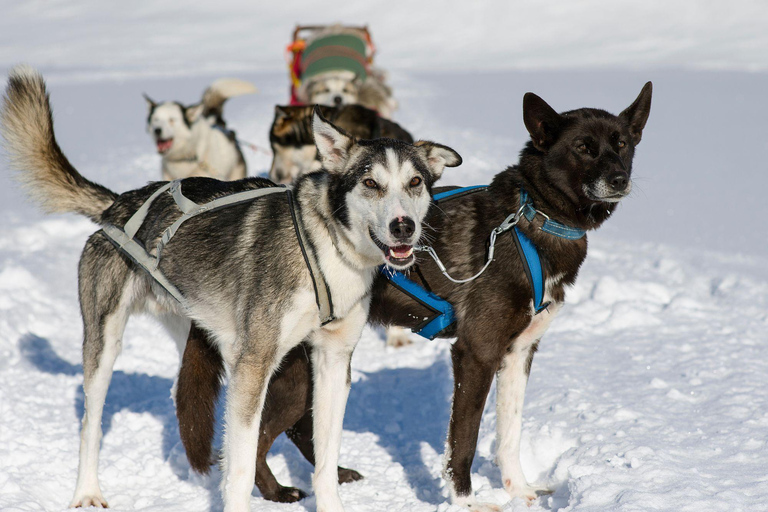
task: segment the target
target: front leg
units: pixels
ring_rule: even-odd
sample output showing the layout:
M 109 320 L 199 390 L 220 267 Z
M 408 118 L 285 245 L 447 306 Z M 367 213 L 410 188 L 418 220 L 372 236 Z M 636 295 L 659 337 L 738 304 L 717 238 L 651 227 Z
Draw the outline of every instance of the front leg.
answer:
M 451 487 L 451 496 L 453 503 L 463 506 L 473 511 L 492 512 L 501 511 L 496 505 L 476 503 L 472 489 L 471 480 L 471 467 L 476 448 L 479 428 L 487 396 L 501 357 L 490 346 L 492 354 L 478 354 L 465 338 L 461 338 L 453 345 L 451 353 L 453 362 L 454 378 L 454 393 L 451 417 L 449 427 L 445 465 L 445 477 Z
M 497 388 L 497 450 L 496 459 L 501 472 L 503 486 L 512 498 L 520 497 L 530 502 L 546 489 L 537 489 L 528 484 L 522 470 L 520 459 L 520 447 L 522 416 L 525 392 L 533 358 L 541 338 L 559 308 L 554 304 L 548 309 L 533 318 L 530 324 L 513 342 L 511 351 L 505 355 L 498 373 Z
M 313 478 L 313 486 L 317 496 L 317 512 L 343 512 L 343 508 L 338 492 L 338 462 L 345 409 L 351 382 L 351 357 L 366 321 L 368 305 L 367 301 L 354 307 L 344 319 L 335 321 L 318 330 L 313 337 L 314 350 L 312 354 L 314 373 L 314 386 L 313 405 L 315 444 L 315 472 Z

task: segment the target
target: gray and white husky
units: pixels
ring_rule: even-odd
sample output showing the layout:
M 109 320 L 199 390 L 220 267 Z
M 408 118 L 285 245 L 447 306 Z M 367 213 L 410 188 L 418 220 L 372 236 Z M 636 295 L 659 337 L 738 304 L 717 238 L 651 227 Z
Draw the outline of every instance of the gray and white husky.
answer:
M 341 512 L 337 470 L 343 418 L 349 387 L 350 358 L 367 318 L 373 279 L 382 263 L 402 270 L 414 263 L 413 248 L 422 235 L 421 224 L 429 208 L 431 187 L 446 167 L 459 165 L 462 159 L 453 149 L 423 140 L 413 144 L 388 139 L 356 140 L 324 120 L 318 111 L 312 125 L 323 168 L 299 178 L 293 192 L 293 210 L 288 194 L 275 194 L 197 215 L 179 227 L 172 242 L 166 245 L 158 268 L 188 302 L 185 310 L 143 270 L 115 248 L 101 229 L 86 242 L 79 265 L 79 294 L 84 325 L 83 366 L 86 407 L 81 436 L 79 474 L 71 506 L 106 506 L 97 475 L 102 409 L 127 320 L 134 312 L 150 312 L 180 333 L 193 320 L 211 335 L 231 374 L 226 403 L 226 430 L 221 488 L 226 512 L 249 510 L 260 420 L 268 382 L 284 355 L 306 338 L 314 345 L 314 418 L 316 470 L 313 480 L 319 512 Z M 7 155 L 32 195 L 49 212 L 77 212 L 102 225 L 123 225 L 163 183 L 155 183 L 119 195 L 81 176 L 63 154 L 54 137 L 51 108 L 43 77 L 28 67 L 18 67 L 11 72 L 0 117 Z M 186 198 L 201 204 L 234 193 L 273 185 L 270 181 L 254 178 L 229 183 L 200 177 L 180 180 Z M 153 248 L 165 230 L 182 215 L 170 194 L 164 193 L 155 199 L 135 240 Z M 335 319 L 322 326 L 311 275 L 297 240 L 293 214 L 307 236 L 306 250 L 313 253 L 333 301 Z
M 248 82 L 239 79 L 223 78 L 215 81 L 206 89 L 200 102 L 189 107 L 175 101 L 156 102 L 144 95 L 149 111 L 147 123 L 147 130 L 155 141 L 158 153 L 162 156 L 162 176 L 164 180 L 180 179 L 195 176 L 204 176 L 224 180 L 238 180 L 246 177 L 246 165 L 233 131 L 227 129 L 223 116 L 223 106 L 227 99 L 256 92 L 256 88 Z

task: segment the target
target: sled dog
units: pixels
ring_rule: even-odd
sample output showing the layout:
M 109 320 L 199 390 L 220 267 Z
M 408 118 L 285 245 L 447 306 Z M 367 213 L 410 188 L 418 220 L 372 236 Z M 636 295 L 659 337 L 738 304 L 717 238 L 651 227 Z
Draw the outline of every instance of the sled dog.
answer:
M 523 120 L 531 138 L 522 151 L 518 163 L 497 174 L 488 187 L 455 196 L 430 209 L 424 224 L 425 236 L 453 278 L 464 279 L 474 275 L 488 263 L 486 249 L 491 232 L 519 209 L 516 228 L 536 246 L 543 275 L 541 306 L 536 308 L 534 287 L 510 231 L 498 235 L 492 261 L 478 279 L 459 285 L 448 279 L 431 258 L 422 252 L 408 277 L 453 304 L 455 321 L 437 336 L 458 338 L 452 346 L 454 392 L 445 456 L 445 473 L 453 502 L 475 511 L 499 511 L 499 506 L 477 502 L 472 491 L 471 471 L 483 409 L 493 378 L 497 377 L 497 426 L 496 457 L 504 489 L 512 496 L 532 500 L 548 490 L 531 486 L 523 475 L 519 454 L 524 395 L 534 355 L 543 335 L 563 304 L 566 287 L 573 284 L 588 251 L 585 232 L 599 228 L 632 189 L 632 161 L 651 108 L 652 84 L 648 82 L 633 103 L 617 116 L 600 109 L 584 108 L 559 114 L 538 96 L 529 92 L 523 98 Z M 284 370 L 273 376 L 260 434 L 256 482 L 266 497 L 278 501 L 298 499 L 302 491 L 280 486 L 266 464 L 265 453 L 283 430 L 312 463 L 311 361 L 301 347 L 287 354 Z M 216 391 L 196 375 L 219 376 L 224 368 L 203 332 L 190 337 L 178 381 L 190 383 L 178 402 L 215 403 Z M 407 326 L 415 329 L 431 311 L 379 274 L 374 285 L 370 321 L 378 324 Z M 210 454 L 211 434 L 205 439 L 181 434 L 194 468 L 202 471 L 200 454 Z M 188 431 L 202 427 L 200 417 L 178 407 L 180 425 Z M 551 223 L 566 226 L 579 235 L 571 239 L 552 234 Z M 521 201 L 530 206 L 531 218 L 522 214 Z
M 311 124 L 314 106 L 276 106 L 274 119 L 270 131 L 270 143 L 274 155 L 269 177 L 273 182 L 289 184 L 300 175 L 317 167 L 319 162 L 312 134 Z M 412 135 L 395 123 L 379 116 L 374 111 L 359 105 L 348 105 L 339 107 L 318 106 L 325 118 L 354 137 L 365 139 L 390 138 L 412 143 Z
M 255 473 L 258 435 L 267 385 L 285 354 L 306 339 L 313 346 L 314 382 L 314 479 L 318 511 L 343 512 L 338 490 L 337 464 L 344 411 L 349 389 L 349 361 L 367 317 L 373 279 L 382 263 L 393 269 L 407 269 L 414 262 L 413 247 L 422 236 L 422 221 L 429 208 L 431 187 L 446 167 L 459 165 L 462 159 L 451 148 L 425 141 L 409 144 L 389 139 L 356 140 L 315 114 L 313 129 L 322 168 L 299 179 L 294 188 L 225 207 L 212 209 L 178 223 L 196 207 L 241 192 L 272 186 L 271 182 L 252 178 L 228 183 L 199 176 L 170 183 L 155 183 L 119 195 L 82 177 L 65 157 L 54 136 L 51 108 L 43 77 L 26 66 L 12 70 L 0 116 L 7 155 L 33 197 L 50 212 L 74 212 L 86 216 L 102 227 L 87 240 L 79 265 L 79 294 L 84 326 L 83 366 L 86 407 L 81 435 L 79 473 L 71 506 L 106 506 L 97 475 L 102 409 L 126 322 L 133 312 L 148 311 L 182 332 L 192 319 L 211 339 L 231 374 L 226 403 L 226 433 L 221 484 L 225 512 L 248 512 Z M 141 212 L 145 219 L 130 242 L 150 249 L 159 272 L 183 298 L 185 306 L 126 249 L 114 242 L 113 227 L 126 225 Z M 321 315 L 318 280 L 322 283 L 332 305 L 330 316 Z
M 156 102 L 148 96 L 144 95 L 148 108 L 147 131 L 152 137 L 162 158 L 162 178 L 167 181 L 196 176 L 210 177 L 222 180 L 238 180 L 246 177 L 246 164 L 236 138 L 235 132 L 227 129 L 223 116 L 223 104 L 230 98 L 256 92 L 256 88 L 250 83 L 238 79 L 225 78 L 214 81 L 206 90 L 200 102 L 189 107 L 175 101 Z

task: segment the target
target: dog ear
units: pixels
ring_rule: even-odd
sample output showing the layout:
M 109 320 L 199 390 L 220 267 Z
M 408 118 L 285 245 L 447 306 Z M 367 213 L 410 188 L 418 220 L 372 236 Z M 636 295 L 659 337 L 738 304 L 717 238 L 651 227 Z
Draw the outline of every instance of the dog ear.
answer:
M 523 102 L 523 117 L 525 125 L 532 139 L 534 146 L 541 151 L 546 152 L 555 141 L 559 133 L 562 121 L 562 117 L 541 98 L 535 94 L 529 92 L 524 95 Z
M 281 106 L 276 104 L 275 109 L 275 121 L 277 121 L 285 118 L 289 116 L 288 112 Z
M 184 115 L 186 120 L 189 124 L 193 124 L 195 122 L 199 119 L 203 112 L 205 107 L 202 102 L 197 104 L 189 106 L 184 108 Z
M 325 169 L 331 171 L 340 171 L 349 155 L 349 151 L 354 142 L 353 138 L 332 124 L 324 118 L 319 108 L 315 105 L 314 109 L 312 126 L 313 130 L 313 134 L 318 153 Z
M 144 98 L 147 103 L 148 108 L 151 112 L 158 104 L 149 97 L 146 93 L 142 93 L 143 98 Z
M 461 165 L 462 159 L 460 155 L 454 150 L 446 146 L 436 143 L 428 141 L 418 141 L 413 144 L 423 153 L 429 169 L 433 174 L 435 179 L 439 179 L 441 176 L 445 167 L 455 167 Z
M 640 93 L 633 103 L 618 116 L 627 121 L 629 125 L 633 145 L 637 145 L 640 141 L 642 136 L 642 132 L 646 123 L 650 113 L 652 93 L 652 82 L 648 81 L 644 86 Z

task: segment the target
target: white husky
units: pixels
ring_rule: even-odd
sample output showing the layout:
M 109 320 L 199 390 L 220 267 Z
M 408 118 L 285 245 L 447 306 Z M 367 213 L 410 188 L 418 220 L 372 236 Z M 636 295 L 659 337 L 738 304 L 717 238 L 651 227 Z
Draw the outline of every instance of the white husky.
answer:
M 256 92 L 256 88 L 250 83 L 236 79 L 225 78 L 214 81 L 205 92 L 201 102 L 187 107 L 176 101 L 156 102 L 144 95 L 149 108 L 147 128 L 157 146 L 158 153 L 162 155 L 162 176 L 165 181 L 195 176 L 205 176 L 223 180 L 234 180 L 246 177 L 246 165 L 233 131 L 227 129 L 222 116 L 223 106 L 227 99 Z

